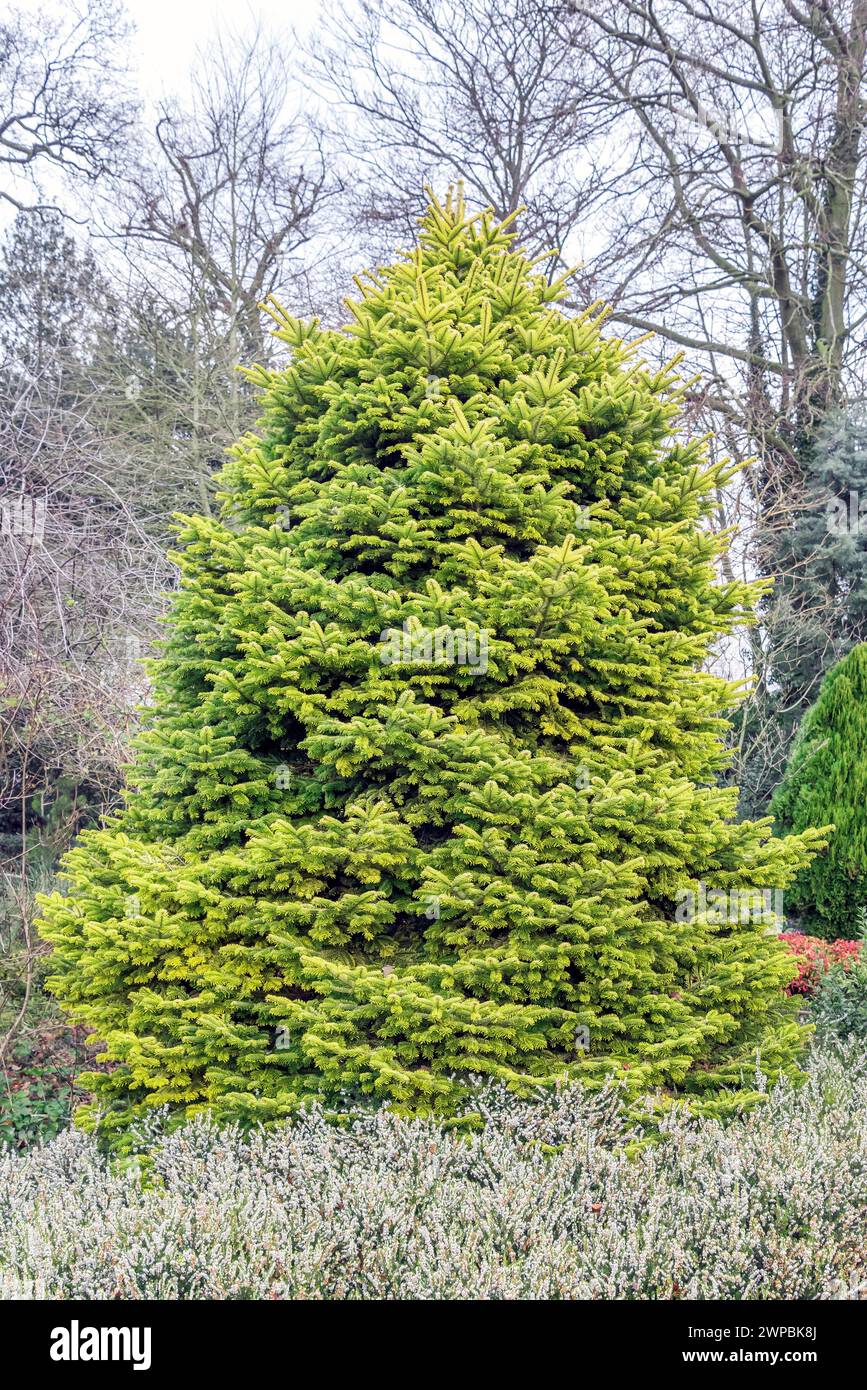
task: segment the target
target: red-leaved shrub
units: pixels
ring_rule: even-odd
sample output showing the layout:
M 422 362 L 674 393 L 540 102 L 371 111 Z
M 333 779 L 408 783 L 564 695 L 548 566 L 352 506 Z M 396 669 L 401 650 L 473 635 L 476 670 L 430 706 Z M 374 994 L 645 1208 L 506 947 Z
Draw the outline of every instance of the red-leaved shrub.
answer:
M 837 963 L 845 963 L 858 958 L 863 943 L 857 940 L 841 939 L 829 941 L 813 936 L 791 932 L 781 934 L 781 939 L 795 956 L 799 966 L 799 973 L 787 988 L 787 993 L 800 995 L 810 998 L 814 995 L 821 975 Z

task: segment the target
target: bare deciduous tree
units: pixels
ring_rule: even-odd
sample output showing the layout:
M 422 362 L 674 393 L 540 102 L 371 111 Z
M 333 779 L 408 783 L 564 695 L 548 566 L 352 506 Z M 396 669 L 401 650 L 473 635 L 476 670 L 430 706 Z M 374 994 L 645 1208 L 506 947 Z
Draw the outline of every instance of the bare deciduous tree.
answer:
M 77 185 L 95 180 L 113 166 L 134 113 L 124 94 L 120 45 L 127 32 L 122 7 L 117 0 L 84 0 L 64 6 L 62 18 L 42 8 L 36 12 L 13 9 L 0 22 L 0 199 L 20 210 L 45 203 L 38 189 L 39 177 L 51 170 L 65 174 Z M 106 69 L 112 71 L 112 82 L 106 82 Z
M 612 174 L 605 158 L 605 140 L 615 115 L 595 87 L 558 5 L 536 0 L 485 0 L 471 6 L 454 0 L 364 0 L 358 7 L 333 8 L 311 50 L 311 69 L 330 104 L 356 195 L 353 211 L 377 244 L 411 235 L 426 183 L 442 186 L 459 177 L 470 200 L 506 216 L 522 208 L 521 238 L 536 251 L 565 247 L 604 197 Z
M 693 400 L 724 433 L 735 457 L 754 453 L 741 493 L 726 502 L 755 532 L 748 564 L 777 579 L 776 597 L 765 606 L 763 631 L 754 636 L 751 655 L 767 704 L 789 732 L 810 701 L 826 666 L 866 631 L 863 612 L 849 601 L 853 585 L 842 549 L 815 527 L 815 515 L 832 497 L 834 480 L 827 466 L 827 421 L 864 390 L 863 360 L 867 327 L 867 184 L 863 146 L 867 0 L 577 0 L 575 42 L 597 66 L 599 81 L 619 114 L 619 139 L 635 149 L 628 182 L 620 187 L 613 234 L 592 268 L 598 288 L 615 302 L 615 319 L 635 329 L 650 330 L 683 350 L 704 375 Z M 786 738 L 764 740 L 776 751 L 758 778 L 767 789 L 785 753 Z
M 201 313 L 220 323 L 235 352 L 235 360 L 256 358 L 265 351 L 260 303 L 304 273 L 300 253 L 315 234 L 323 206 L 334 190 L 318 130 L 308 118 L 289 110 L 294 88 L 282 47 L 257 31 L 250 39 L 219 43 L 202 56 L 187 105 L 164 105 L 156 126 L 156 154 L 142 174 L 128 182 L 126 236 L 157 248 L 179 274 L 197 287 Z
M 131 496 L 126 494 L 94 422 L 97 393 L 90 375 L 107 294 L 91 256 L 64 234 L 59 215 L 20 213 L 0 261 L 0 294 L 7 309 L 0 340 L 0 832 L 0 1059 L 5 1087 L 10 1049 L 29 1015 L 40 948 L 30 926 L 34 890 L 46 884 L 58 855 L 87 820 L 96 817 L 117 793 L 120 768 L 144 686 L 134 643 L 144 618 L 154 619 L 168 569 Z

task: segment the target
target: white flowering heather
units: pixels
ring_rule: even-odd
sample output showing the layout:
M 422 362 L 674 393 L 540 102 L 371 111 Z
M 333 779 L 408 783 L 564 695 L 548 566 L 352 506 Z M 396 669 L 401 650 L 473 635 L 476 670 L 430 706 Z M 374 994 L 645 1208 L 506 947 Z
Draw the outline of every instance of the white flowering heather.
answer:
M 659 1141 L 636 1149 L 614 1093 L 591 1096 L 578 1084 L 533 1104 L 491 1087 L 481 1094 L 484 1128 L 466 1140 L 428 1119 L 401 1120 L 383 1108 L 339 1128 L 314 1112 L 289 1124 L 246 1135 L 199 1120 L 156 1141 L 149 1183 L 99 1156 L 92 1138 L 71 1132 L 26 1155 L 0 1157 L 0 1287 L 5 1297 L 83 1298 L 690 1298 L 839 1298 L 867 1296 L 867 1064 L 858 1049 L 814 1054 L 806 1086 L 777 1088 L 756 1112 L 727 1124 L 672 1114 Z

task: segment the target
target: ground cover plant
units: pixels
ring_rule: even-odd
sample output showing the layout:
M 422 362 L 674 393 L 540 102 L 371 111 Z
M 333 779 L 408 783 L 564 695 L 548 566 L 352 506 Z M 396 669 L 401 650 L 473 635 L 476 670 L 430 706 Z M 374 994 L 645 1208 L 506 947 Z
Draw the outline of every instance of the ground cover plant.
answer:
M 92 1137 L 73 1130 L 23 1156 L 0 1155 L 0 1287 L 6 1297 L 87 1298 L 451 1298 L 834 1299 L 867 1297 L 867 1069 L 861 1045 L 840 1049 L 813 1050 L 804 1086 L 782 1084 L 748 1115 L 729 1121 L 691 1119 L 678 1107 L 664 1120 L 662 1137 L 638 1150 L 616 1091 L 595 1095 L 577 1083 L 526 1102 L 495 1082 L 476 1100 L 486 1120 L 482 1130 L 463 1138 L 434 1117 L 401 1118 L 383 1105 L 344 1128 L 327 1121 L 320 1112 L 250 1132 L 234 1127 L 219 1129 L 203 1117 L 157 1141 L 145 1184 L 128 1161 L 106 1159 Z

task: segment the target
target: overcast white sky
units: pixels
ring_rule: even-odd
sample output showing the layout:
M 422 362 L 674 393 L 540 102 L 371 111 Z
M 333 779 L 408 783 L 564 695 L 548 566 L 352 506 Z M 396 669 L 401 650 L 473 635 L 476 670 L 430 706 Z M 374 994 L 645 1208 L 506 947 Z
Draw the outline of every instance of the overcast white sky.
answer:
M 269 36 L 277 38 L 285 34 L 287 49 L 293 48 L 293 31 L 303 38 L 314 30 L 326 0 L 123 0 L 124 10 L 133 30 L 126 48 L 130 78 L 144 104 L 145 123 L 160 98 L 173 96 L 183 100 L 188 88 L 188 76 L 196 63 L 197 53 L 222 34 L 239 35 L 259 27 Z M 13 8 L 37 16 L 41 11 L 71 19 L 69 0 L 12 0 Z M 57 179 L 49 165 L 39 169 L 41 193 L 48 198 L 59 197 Z M 14 219 L 15 211 L 11 204 L 0 203 L 0 235 Z M 71 213 L 75 205 L 67 189 L 63 202 Z M 105 82 L 111 84 L 114 71 L 106 66 Z M 33 190 L 29 184 L 22 188 L 22 196 L 32 197 Z M 80 0 L 74 7 L 80 11 Z M 354 0 L 344 0 L 351 6 Z
M 182 91 L 184 77 L 193 63 L 197 48 L 203 47 L 223 29 L 236 32 L 252 27 L 259 21 L 266 30 L 279 34 L 281 30 L 305 33 L 316 24 L 323 0 L 126 0 L 126 9 L 137 30 L 132 43 L 132 65 L 139 70 L 143 94 L 153 98 L 174 91 Z

